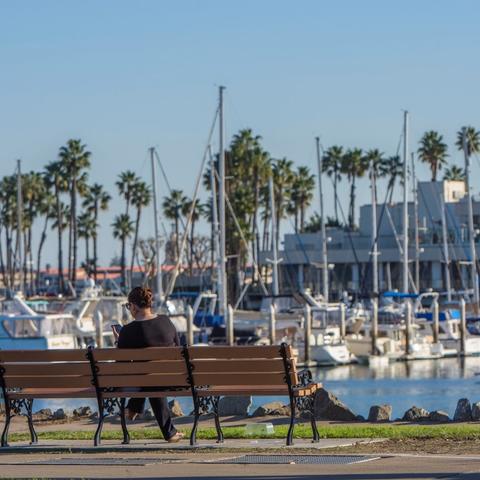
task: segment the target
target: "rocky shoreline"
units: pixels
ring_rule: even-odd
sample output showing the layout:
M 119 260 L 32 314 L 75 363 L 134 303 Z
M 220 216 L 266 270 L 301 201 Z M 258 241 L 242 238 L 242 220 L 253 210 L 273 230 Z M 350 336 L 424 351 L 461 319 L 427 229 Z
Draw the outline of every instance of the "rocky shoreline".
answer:
M 402 417 L 392 419 L 392 406 L 387 404 L 383 405 L 371 405 L 367 418 L 356 414 L 336 396 L 322 388 L 317 393 L 315 400 L 315 408 L 317 420 L 348 422 L 386 423 L 393 422 L 426 423 L 440 423 L 480 421 L 480 402 L 472 402 L 468 399 L 462 398 L 458 400 L 453 418 L 449 417 L 448 413 L 441 410 L 428 411 L 418 406 L 413 406 L 407 409 Z M 278 401 L 269 402 L 260 406 L 251 413 L 252 397 L 240 396 L 236 397 L 222 397 L 219 402 L 219 413 L 221 417 L 232 417 L 255 418 L 272 416 L 283 417 L 290 415 L 290 406 Z M 53 411 L 47 407 L 36 412 L 33 417 L 35 421 L 65 422 L 88 418 L 93 420 L 98 418 L 98 413 L 88 406 L 81 406 L 69 412 L 61 408 Z M 173 418 L 192 416 L 193 412 L 185 413 L 177 400 L 170 400 L 169 406 Z M 149 408 L 141 416 L 141 420 L 150 421 L 155 419 L 153 413 Z

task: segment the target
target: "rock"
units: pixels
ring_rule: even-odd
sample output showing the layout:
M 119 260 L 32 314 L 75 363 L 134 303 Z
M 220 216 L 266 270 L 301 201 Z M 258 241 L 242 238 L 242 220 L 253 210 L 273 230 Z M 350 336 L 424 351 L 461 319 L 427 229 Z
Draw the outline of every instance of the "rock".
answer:
M 429 417 L 430 413 L 426 410 L 422 408 L 414 406 L 411 407 L 411 408 L 406 411 L 402 419 L 403 421 L 414 422 L 418 422 L 422 421 L 429 420 Z
M 269 402 L 259 407 L 253 412 L 252 417 L 258 417 L 270 415 L 286 416 L 290 416 L 290 409 L 289 405 L 285 405 L 281 402 Z
M 450 419 L 447 413 L 443 411 L 439 410 L 435 410 L 437 411 L 432 411 L 429 415 L 429 420 L 433 422 L 440 423 L 445 423 L 450 421 Z
M 362 415 L 357 415 L 356 418 L 357 421 L 361 422 L 365 422 L 366 420 L 364 416 Z
M 43 409 L 41 409 L 34 414 L 34 415 L 51 418 L 53 415 L 51 409 L 47 408 Z
M 96 411 L 89 415 L 90 420 L 91 419 L 94 420 L 98 419 L 99 415 L 100 414 Z
M 54 420 L 64 420 L 68 417 L 67 416 L 64 410 L 60 408 L 61 409 L 58 409 L 53 413 L 52 418 Z
M 89 417 L 92 413 L 92 411 L 90 407 L 88 406 L 83 406 L 76 409 L 74 409 L 73 412 L 73 416 L 76 417 Z
M 251 396 L 231 396 L 220 398 L 218 406 L 218 412 L 220 416 L 247 416 L 250 407 L 252 402 Z
M 463 398 L 458 400 L 457 406 L 455 412 L 453 420 L 460 422 L 468 421 L 472 420 L 472 410 L 471 405 L 469 399 Z
M 150 409 L 146 409 L 141 416 L 142 419 L 147 421 L 154 420 L 155 418 L 155 417 L 152 410 Z
M 472 419 L 473 420 L 477 421 L 480 420 L 480 402 L 476 402 L 472 404 L 472 409 L 471 413 Z
M 180 417 L 184 416 L 184 415 L 183 411 L 178 400 L 171 400 L 168 405 L 171 413 L 172 417 Z
M 344 421 L 356 421 L 357 417 L 348 407 L 335 396 L 322 388 L 317 390 L 315 398 L 315 410 L 317 419 L 339 420 Z
M 389 422 L 391 418 L 392 410 L 392 405 L 375 405 L 370 407 L 368 418 L 368 422 Z

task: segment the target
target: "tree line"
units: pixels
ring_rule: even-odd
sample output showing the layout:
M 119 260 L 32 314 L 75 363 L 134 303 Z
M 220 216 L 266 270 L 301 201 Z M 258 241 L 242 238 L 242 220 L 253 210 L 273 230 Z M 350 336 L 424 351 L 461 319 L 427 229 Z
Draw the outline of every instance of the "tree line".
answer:
M 112 195 L 99 183 L 90 183 L 91 153 L 81 139 L 70 139 L 59 150 L 57 159 L 47 164 L 42 171 L 22 174 L 22 228 L 20 233 L 23 246 L 23 255 L 18 250 L 17 175 L 7 175 L 0 179 L 0 271 L 6 288 L 14 286 L 16 272 L 23 271 L 24 290 L 28 284 L 33 292 L 37 286 L 42 262 L 42 254 L 49 231 L 56 232 L 59 291 L 65 291 L 64 274 L 74 286 L 79 264 L 97 279 L 98 267 L 98 234 L 101 214 L 108 209 L 112 201 Z M 288 219 L 294 232 L 318 231 L 320 222 L 318 213 L 306 218 L 316 187 L 315 176 L 307 166 L 295 166 L 292 160 L 272 157 L 262 144 L 262 138 L 250 129 L 243 129 L 234 135 L 225 153 L 227 209 L 227 252 L 229 273 L 238 279 L 249 259 L 258 260 L 259 252 L 271 249 L 273 241 L 279 248 L 281 227 Z M 326 219 L 328 225 L 355 229 L 356 193 L 358 181 L 370 172 L 377 177 L 388 181 L 391 203 L 394 185 L 403 177 L 402 163 L 398 155 L 388 156 L 376 149 L 364 150 L 357 148 L 346 149 L 335 144 L 323 151 L 322 158 L 323 171 L 332 181 L 334 193 L 333 216 Z M 149 266 L 153 265 L 154 243 L 142 241 L 139 236 L 143 210 L 153 201 L 150 185 L 132 170 L 119 173 L 115 184 L 118 196 L 125 202 L 122 212 L 116 215 L 111 226 L 113 237 L 120 242 L 120 261 L 122 286 L 128 286 L 128 274 L 139 261 L 138 252 L 150 250 Z M 208 256 L 213 254 L 215 241 L 213 225 L 209 238 L 196 233 L 198 222 L 203 218 L 212 225 L 213 215 L 212 197 L 206 203 L 194 202 L 179 189 L 174 189 L 161 201 L 163 216 L 173 223 L 166 246 L 167 262 L 175 263 L 180 255 L 180 242 L 189 212 L 194 208 L 187 233 L 188 247 L 182 257 L 192 274 L 194 267 L 206 269 Z M 427 131 L 419 141 L 418 158 L 430 167 L 432 181 L 436 181 L 440 170 L 447 168 L 448 150 L 442 135 L 435 131 Z M 203 177 L 204 186 L 210 193 L 213 186 L 218 193 L 218 157 L 215 157 Z M 470 154 L 480 152 L 480 132 L 467 126 L 467 143 Z M 277 236 L 272 240 L 269 181 L 273 177 Z M 338 195 L 339 183 L 345 180 L 349 183 L 348 212 L 344 214 Z M 465 171 L 455 164 L 445 170 L 444 180 L 464 180 Z M 41 226 L 39 238 L 33 241 L 33 225 L 37 220 Z M 84 260 L 79 262 L 79 241 L 84 243 Z M 457 134 L 456 146 L 462 150 L 462 131 Z M 64 233 L 67 239 L 65 263 Z

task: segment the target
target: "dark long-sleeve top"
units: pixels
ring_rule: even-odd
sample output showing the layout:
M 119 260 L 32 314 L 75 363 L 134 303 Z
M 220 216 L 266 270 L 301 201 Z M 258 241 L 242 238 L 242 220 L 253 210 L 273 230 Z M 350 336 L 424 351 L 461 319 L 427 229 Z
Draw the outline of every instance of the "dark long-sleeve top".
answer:
M 160 315 L 149 320 L 134 321 L 122 327 L 119 334 L 118 343 L 118 348 L 134 348 L 157 347 L 171 347 L 180 345 L 178 334 L 171 320 L 166 315 Z

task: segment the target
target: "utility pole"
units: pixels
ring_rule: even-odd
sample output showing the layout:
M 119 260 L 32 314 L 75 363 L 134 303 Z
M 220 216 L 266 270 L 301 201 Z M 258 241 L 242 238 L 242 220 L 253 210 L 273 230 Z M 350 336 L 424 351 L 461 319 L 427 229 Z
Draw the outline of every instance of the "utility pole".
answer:
M 377 209 L 376 186 L 375 167 L 373 158 L 370 163 L 370 174 L 371 188 L 372 210 L 372 249 L 371 253 L 372 257 L 373 270 L 372 272 L 373 294 L 376 298 L 379 292 L 378 277 L 378 254 L 377 239 L 378 235 L 377 216 Z
M 219 90 L 219 187 L 219 225 L 220 229 L 219 262 L 218 295 L 219 299 L 219 314 L 226 318 L 227 312 L 227 293 L 226 256 L 226 231 L 225 208 L 225 160 L 224 137 L 224 123 L 223 98 L 225 87 L 220 85 Z
M 158 216 L 157 193 L 156 167 L 155 160 L 155 150 L 153 146 L 148 150 L 150 150 L 151 165 L 152 183 L 152 187 L 154 210 L 154 218 L 155 240 L 155 246 L 156 252 L 155 256 L 156 262 L 156 285 L 158 301 L 160 305 L 163 301 L 163 292 L 162 275 L 160 253 L 161 255 L 161 246 L 159 228 Z
M 403 169 L 404 184 L 403 189 L 403 292 L 408 294 L 409 288 L 409 276 L 408 253 L 408 232 L 409 228 L 408 221 L 408 123 L 409 115 L 408 111 L 404 111 L 404 130 L 403 134 L 404 138 L 403 153 L 404 160 Z
M 463 127 L 462 132 L 463 148 L 465 160 L 465 170 L 467 194 L 468 220 L 471 268 L 470 270 L 471 274 L 471 283 L 474 295 L 474 310 L 477 311 L 479 306 L 479 290 L 477 274 L 476 262 L 475 233 L 473 219 L 473 211 L 471 190 L 470 181 L 470 156 L 469 147 L 467 139 L 467 132 L 466 127 Z
M 318 136 L 315 138 L 316 142 L 316 147 L 318 170 L 319 197 L 320 205 L 321 236 L 322 246 L 322 261 L 323 265 L 322 270 L 322 281 L 324 302 L 329 303 L 329 275 L 328 268 L 327 245 L 326 229 L 325 224 L 324 208 L 323 193 L 322 182 L 323 162 L 322 157 L 320 154 L 320 140 Z

